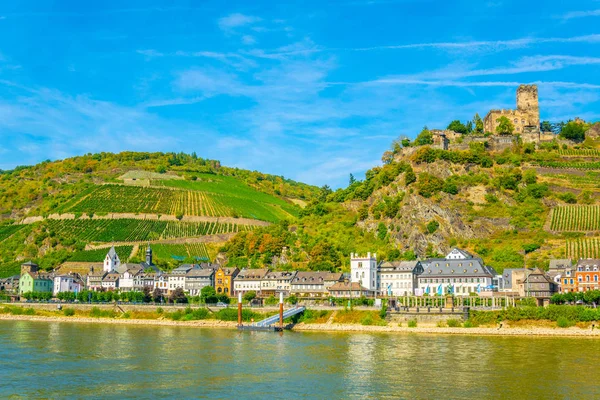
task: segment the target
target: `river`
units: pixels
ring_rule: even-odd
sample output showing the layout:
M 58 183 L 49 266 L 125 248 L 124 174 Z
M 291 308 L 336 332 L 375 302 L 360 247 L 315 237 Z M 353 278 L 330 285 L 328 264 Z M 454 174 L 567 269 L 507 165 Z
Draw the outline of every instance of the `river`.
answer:
M 164 397 L 175 398 L 303 398 L 510 399 L 600 398 L 597 370 L 600 341 L 591 339 L 559 338 L 489 337 L 412 334 L 273 333 L 179 327 L 93 325 L 74 323 L 15 321 L 0 321 L 0 399 L 18 395 L 24 398 L 128 398 L 153 399 Z

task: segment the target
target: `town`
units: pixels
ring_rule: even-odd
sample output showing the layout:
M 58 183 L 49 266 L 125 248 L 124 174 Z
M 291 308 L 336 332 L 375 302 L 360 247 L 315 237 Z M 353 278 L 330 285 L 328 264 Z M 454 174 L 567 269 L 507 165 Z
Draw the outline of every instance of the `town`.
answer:
M 270 297 L 293 297 L 295 302 L 313 302 L 329 298 L 358 299 L 443 296 L 494 298 L 534 298 L 537 305 L 548 305 L 555 293 L 584 292 L 600 289 L 599 274 L 600 259 L 581 259 L 574 265 L 570 259 L 551 259 L 548 273 L 537 268 L 505 269 L 501 275 L 477 257 L 464 250 L 453 248 L 445 257 L 410 261 L 392 261 L 378 260 L 376 254 L 351 254 L 350 273 L 317 271 L 278 271 L 267 269 L 238 269 L 211 263 L 184 264 L 166 273 L 155 267 L 152 258 L 152 248 L 147 246 L 145 261 L 139 264 L 122 263 L 113 246 L 107 253 L 101 269 L 91 266 L 87 275 L 60 271 L 42 272 L 34 262 L 22 263 L 20 275 L 0 280 L 0 289 L 8 294 L 14 301 L 32 299 L 54 299 L 75 300 L 80 292 L 112 292 L 114 299 L 135 298 L 124 294 L 135 292 L 147 292 L 155 301 L 188 302 L 187 297 L 199 296 L 205 287 L 214 288 L 214 299 L 228 304 L 231 298 L 242 295 L 260 303 Z

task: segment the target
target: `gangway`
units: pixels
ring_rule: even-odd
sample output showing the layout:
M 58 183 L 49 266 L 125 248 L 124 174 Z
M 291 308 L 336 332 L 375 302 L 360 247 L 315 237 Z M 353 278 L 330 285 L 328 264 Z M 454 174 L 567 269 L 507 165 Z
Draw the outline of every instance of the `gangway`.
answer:
M 254 323 L 250 325 L 238 325 L 238 330 L 257 331 L 281 331 L 283 328 L 274 325 L 279 322 L 280 315 L 278 314 L 272 316 L 258 322 Z M 296 307 L 283 311 L 283 319 L 285 319 L 304 312 L 306 308 L 302 306 L 296 306 Z
M 268 327 L 274 324 L 279 321 L 279 314 L 277 314 L 260 321 L 255 324 L 255 326 L 260 327 Z M 301 306 L 300 307 L 296 307 L 283 311 L 283 318 L 285 319 L 290 317 L 301 313 L 305 311 L 305 307 Z

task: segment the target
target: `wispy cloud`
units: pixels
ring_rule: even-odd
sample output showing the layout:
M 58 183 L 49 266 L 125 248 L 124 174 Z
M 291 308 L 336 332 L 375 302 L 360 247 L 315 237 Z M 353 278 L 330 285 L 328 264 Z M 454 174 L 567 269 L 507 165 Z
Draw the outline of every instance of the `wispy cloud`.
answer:
M 591 17 L 596 17 L 600 16 L 600 9 L 595 9 L 597 10 L 575 11 L 569 12 L 560 17 L 564 20 L 568 20 L 580 18 Z
M 224 17 L 220 18 L 218 21 L 218 25 L 222 30 L 227 31 L 237 28 L 253 24 L 257 22 L 261 21 L 261 18 L 254 16 L 245 15 L 240 13 L 234 13 Z
M 256 43 L 256 39 L 254 36 L 250 35 L 245 35 L 243 36 L 242 37 L 242 43 L 248 45 L 252 45 Z

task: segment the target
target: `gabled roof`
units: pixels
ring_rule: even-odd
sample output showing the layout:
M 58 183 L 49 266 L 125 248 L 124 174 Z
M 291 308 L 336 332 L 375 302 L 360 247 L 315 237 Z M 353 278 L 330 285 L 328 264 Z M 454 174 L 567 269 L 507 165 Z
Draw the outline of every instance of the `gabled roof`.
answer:
M 117 254 L 115 249 L 113 245 L 109 250 L 107 254 L 108 257 L 112 259 L 112 258 L 116 256 L 118 259 L 118 254 Z
M 214 270 L 210 269 L 197 268 L 193 268 L 187 272 L 186 277 L 187 278 L 209 278 L 214 274 Z
M 107 273 L 102 279 L 103 282 L 113 282 L 117 281 L 120 277 L 121 276 L 117 273 Z
M 356 291 L 368 291 L 368 289 L 362 286 L 357 282 L 338 282 L 334 284 L 329 288 L 329 291 L 351 291 L 349 290 Z
M 341 273 L 335 273 L 320 271 L 299 271 L 296 275 L 292 281 L 292 284 L 316 284 L 323 283 L 326 281 L 341 281 L 343 274 Z
M 417 260 L 413 261 L 386 261 L 382 262 L 379 266 L 382 271 L 387 273 L 396 271 L 401 272 L 412 272 L 415 268 L 421 264 L 421 262 Z
M 222 271 L 224 275 L 229 276 L 234 274 L 239 273 L 239 269 L 236 267 L 232 268 L 228 267 L 220 267 L 216 270 L 220 270 Z
M 571 268 L 572 266 L 572 261 L 569 259 L 551 259 L 549 263 L 549 269 L 560 269 Z
M 236 281 L 241 280 L 256 280 L 263 279 L 265 276 L 269 271 L 268 269 L 243 269 L 243 270 L 239 272 L 235 279 Z
M 25 266 L 33 266 L 38 267 L 38 265 L 30 260 L 31 261 L 26 262 L 20 265 Z
M 426 279 L 429 277 L 459 277 L 463 276 L 474 277 L 492 277 L 496 275 L 496 272 L 492 268 L 484 266 L 480 259 L 475 258 L 471 259 L 462 259 L 450 260 L 446 259 L 442 260 L 435 259 L 421 261 L 425 271 L 419 277 Z
M 450 252 L 447 254 L 446 258 L 451 254 L 453 253 L 457 253 L 466 259 L 470 259 L 475 257 L 470 253 L 464 250 L 457 248 L 452 248 Z
M 296 274 L 298 272 L 294 271 L 271 271 L 267 273 L 263 279 L 268 280 L 292 280 Z

